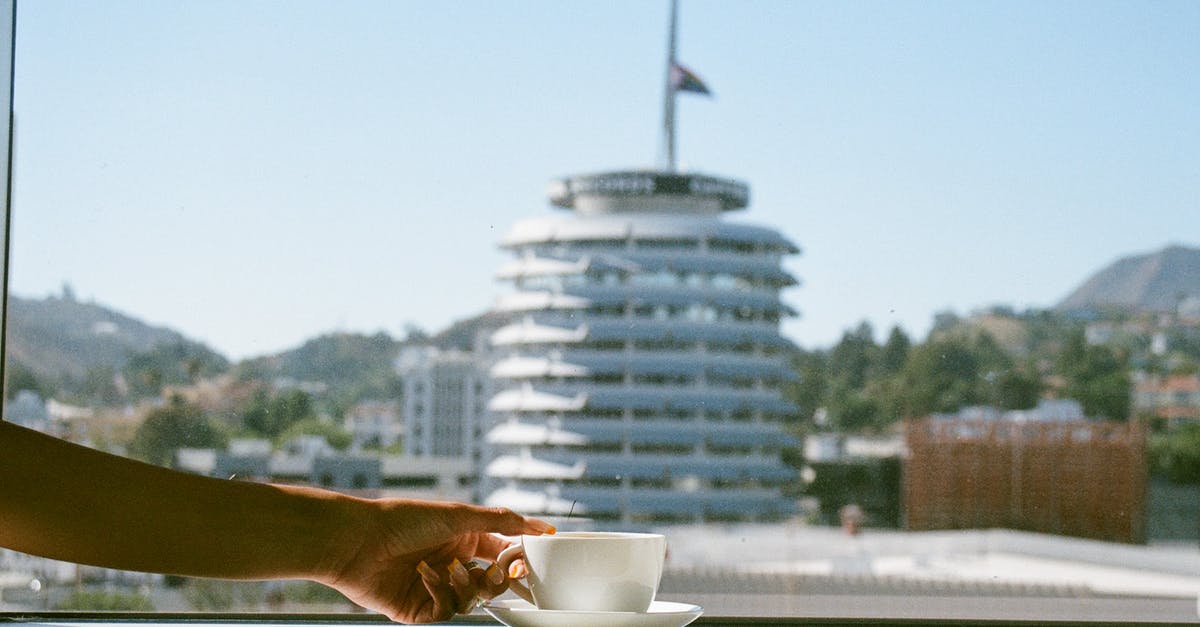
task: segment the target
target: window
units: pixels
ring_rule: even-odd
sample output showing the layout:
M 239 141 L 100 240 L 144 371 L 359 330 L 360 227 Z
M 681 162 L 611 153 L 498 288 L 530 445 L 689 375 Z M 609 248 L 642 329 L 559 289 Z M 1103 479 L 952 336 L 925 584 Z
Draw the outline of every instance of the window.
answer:
M 639 250 L 686 251 L 695 249 L 699 243 L 695 240 L 685 239 L 638 239 L 634 241 L 635 247 Z
M 626 243 L 624 239 L 596 239 L 592 240 L 586 239 L 580 239 L 578 240 L 572 240 L 569 242 L 572 247 L 585 250 L 604 251 L 618 250 L 626 248 Z
M 663 599 L 712 598 L 709 617 L 746 611 L 856 619 L 909 611 L 928 618 L 1195 620 L 1199 518 L 1200 295 L 1196 290 L 1199 107 L 1195 65 L 1200 18 L 1195 2 L 1081 4 L 680 2 L 677 56 L 720 97 L 678 92 L 676 173 L 646 198 L 578 193 L 556 206 L 539 185 L 620 167 L 629 180 L 669 167 L 657 161 L 668 2 L 579 3 L 249 2 L 25 0 L 17 9 L 8 293 L 4 418 L 77 441 L 201 473 L 316 484 L 368 494 L 483 501 L 495 490 L 489 434 L 509 418 L 559 438 L 528 451 L 554 469 L 586 469 L 583 477 L 519 483 L 547 503 L 591 503 L 584 526 L 664 529 L 675 539 Z M 350 612 L 348 602 L 249 582 L 215 590 L 205 582 L 82 569 L 65 574 L 32 558 L 0 551 L 0 617 L 143 600 L 159 610 Z M 202 419 L 160 441 L 138 430 L 177 398 Z M 755 573 L 751 586 L 719 569 L 734 559 Z M 489 402 L 507 392 L 519 408 L 491 413 Z M 840 525 L 857 508 L 864 518 L 859 536 Z M 1111 460 L 1132 450 L 1138 474 Z M 422 467 L 412 457 L 437 451 L 438 463 Z
M 708 249 L 715 252 L 747 254 L 755 252 L 755 243 L 747 241 L 740 241 L 720 239 L 715 239 L 708 242 Z
M 693 445 L 683 444 L 653 443 L 655 444 L 636 444 L 632 445 L 632 449 L 635 454 L 660 455 L 686 455 L 691 453 L 694 449 Z

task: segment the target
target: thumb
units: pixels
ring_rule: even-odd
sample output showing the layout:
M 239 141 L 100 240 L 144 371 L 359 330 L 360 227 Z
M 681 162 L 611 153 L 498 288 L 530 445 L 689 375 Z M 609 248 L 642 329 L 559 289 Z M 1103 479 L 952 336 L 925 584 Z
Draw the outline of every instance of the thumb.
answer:
M 520 515 L 507 508 L 489 507 L 461 504 L 456 510 L 454 517 L 458 527 L 463 531 L 483 533 L 496 533 L 504 535 L 514 535 L 527 534 L 532 535 L 551 534 L 555 532 L 555 527 L 541 520 Z

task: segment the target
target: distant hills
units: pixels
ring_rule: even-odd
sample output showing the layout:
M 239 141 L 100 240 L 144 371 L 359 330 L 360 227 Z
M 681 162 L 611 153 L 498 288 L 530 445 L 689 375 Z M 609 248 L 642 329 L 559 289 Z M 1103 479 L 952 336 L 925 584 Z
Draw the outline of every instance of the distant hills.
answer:
M 64 294 L 43 299 L 28 299 L 10 295 L 6 344 L 10 365 L 26 368 L 40 378 L 56 384 L 82 381 L 98 372 L 119 373 L 128 367 L 135 356 L 144 356 L 166 349 L 200 360 L 209 368 L 221 369 L 229 365 L 223 356 L 169 328 L 154 326 L 96 303 L 77 301 L 67 289 Z
M 416 332 L 403 341 L 385 334 L 332 333 L 315 336 L 295 348 L 275 354 L 251 358 L 232 365 L 226 357 L 176 331 L 146 323 L 98 303 L 77 301 L 67 288 L 63 294 L 36 300 L 10 295 L 7 343 L 9 384 L 17 374 L 20 381 L 10 393 L 27 387 L 79 402 L 113 403 L 131 396 L 156 396 L 161 385 L 185 383 L 229 371 L 240 379 L 320 384 L 334 400 L 346 403 L 362 398 L 392 397 L 399 393 L 394 361 L 405 344 L 416 343 L 447 349 L 471 350 L 474 336 L 489 319 L 487 314 L 460 320 L 434 336 Z
M 1152 253 L 1121 258 L 1094 274 L 1055 306 L 1055 310 L 1064 313 L 1101 313 L 1110 311 L 1129 312 L 1173 312 L 1188 299 L 1200 300 L 1200 249 L 1174 245 Z
M 394 363 L 404 342 L 395 340 L 384 332 L 374 334 L 340 333 L 325 334 L 306 341 L 299 347 L 274 355 L 243 360 L 234 368 L 238 378 L 270 381 L 289 380 L 294 382 L 315 384 L 337 402 L 345 406 L 361 399 L 395 398 L 400 395 L 398 378 L 395 372 Z
M 465 318 L 432 335 L 415 333 L 405 340 L 396 340 L 384 333 L 369 334 L 340 333 L 317 336 L 292 350 L 230 364 L 226 357 L 172 329 L 150 325 L 100 304 L 76 300 L 68 289 L 63 294 L 40 299 L 9 297 L 7 346 L 10 371 L 26 371 L 50 388 L 95 397 L 98 389 L 110 397 L 118 391 L 107 389 L 114 380 L 120 395 L 139 392 L 139 382 L 152 373 L 159 383 L 172 383 L 232 370 L 235 374 L 268 380 L 282 378 L 325 383 L 335 395 L 347 399 L 364 395 L 385 395 L 395 391 L 394 359 L 407 342 L 430 344 L 446 349 L 471 350 L 478 334 L 498 324 L 488 313 Z M 1200 248 L 1173 245 L 1156 252 L 1121 258 L 1094 274 L 1053 308 L 1058 313 L 1100 315 L 1113 312 L 1169 312 L 1185 301 L 1200 307 Z M 153 393 L 143 385 L 139 393 Z

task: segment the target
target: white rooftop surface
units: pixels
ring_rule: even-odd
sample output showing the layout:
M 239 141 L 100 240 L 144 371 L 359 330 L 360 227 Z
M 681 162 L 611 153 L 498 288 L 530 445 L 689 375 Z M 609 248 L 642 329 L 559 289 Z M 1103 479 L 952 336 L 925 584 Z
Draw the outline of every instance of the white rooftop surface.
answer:
M 727 526 L 715 541 L 713 528 L 685 526 L 664 529 L 670 546 L 669 569 L 732 568 L 743 572 L 762 574 L 835 575 L 900 578 L 934 582 L 967 582 L 1084 587 L 1097 594 L 1195 599 L 1200 592 L 1200 548 L 1193 546 L 1149 546 L 1127 545 L 1007 530 L 986 530 L 915 532 L 867 529 L 855 538 L 836 528 L 791 525 Z
M 1179 597 L 1196 596 L 1200 591 L 1200 577 L 1150 572 L 1135 569 L 1050 559 L 1017 554 L 996 552 L 974 555 L 899 556 L 875 558 L 871 565 L 873 574 L 934 580 L 991 582 L 998 581 L 1070 586 L 1082 585 L 1097 593 L 1110 594 Z

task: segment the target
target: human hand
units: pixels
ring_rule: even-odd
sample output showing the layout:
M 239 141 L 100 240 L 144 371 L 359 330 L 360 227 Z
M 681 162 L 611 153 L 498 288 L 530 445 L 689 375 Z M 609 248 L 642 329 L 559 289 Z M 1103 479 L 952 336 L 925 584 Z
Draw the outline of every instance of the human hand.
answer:
M 361 524 L 357 534 L 347 534 L 345 556 L 336 561 L 342 565 L 323 581 L 363 607 L 380 612 L 396 622 L 423 623 L 447 620 L 457 613 L 471 611 L 479 599 L 487 600 L 508 589 L 508 575 L 494 565 L 484 567 L 471 560 L 478 558 L 492 563 L 509 543 L 495 534 L 511 535 L 553 533 L 554 528 L 545 522 L 521 516 L 505 509 L 480 507 L 471 505 L 394 499 L 374 501 L 359 501 L 356 516 Z

